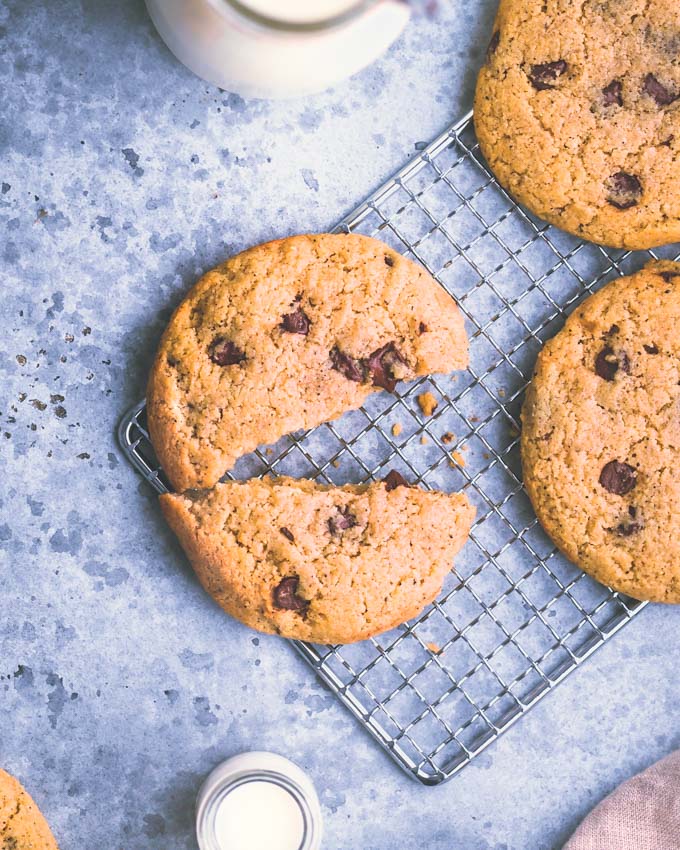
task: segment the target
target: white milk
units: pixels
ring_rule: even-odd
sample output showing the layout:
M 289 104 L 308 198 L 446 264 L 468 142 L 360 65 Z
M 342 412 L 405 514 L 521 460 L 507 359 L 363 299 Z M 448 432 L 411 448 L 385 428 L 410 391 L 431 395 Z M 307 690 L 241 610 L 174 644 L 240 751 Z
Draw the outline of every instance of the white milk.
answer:
M 304 820 L 300 807 L 292 795 L 282 787 L 266 781 L 250 781 L 237 787 L 227 795 L 218 807 L 215 820 L 215 833 L 220 850 L 299 850 L 304 836 Z
M 249 97 L 278 98 L 294 97 L 320 91 L 357 72 L 376 59 L 399 35 L 409 19 L 409 5 L 399 0 L 379 0 L 366 4 L 357 0 L 240 0 L 241 6 L 287 25 L 286 30 L 262 24 L 240 12 L 230 0 L 146 0 L 149 12 L 161 36 L 176 56 L 196 74 L 224 89 Z M 348 13 L 340 23 L 330 26 L 323 23 L 344 12 Z
M 257 13 L 267 17 L 290 22 L 309 22 L 325 20 L 335 17 L 358 5 L 361 0 L 241 0 L 242 4 Z

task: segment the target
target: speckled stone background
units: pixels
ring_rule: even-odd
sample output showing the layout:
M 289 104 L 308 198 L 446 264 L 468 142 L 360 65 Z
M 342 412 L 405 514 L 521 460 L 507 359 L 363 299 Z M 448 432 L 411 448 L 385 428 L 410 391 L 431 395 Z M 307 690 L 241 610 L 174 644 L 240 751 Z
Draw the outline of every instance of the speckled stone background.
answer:
M 64 850 L 176 850 L 193 847 L 193 803 L 201 779 L 220 759 L 245 749 L 264 748 L 286 753 L 310 772 L 319 790 L 326 822 L 325 848 L 376 850 L 422 846 L 432 850 L 519 850 L 560 847 L 584 813 L 619 781 L 680 745 L 678 663 L 680 615 L 673 609 L 652 606 L 455 780 L 435 789 L 421 787 L 404 776 L 322 687 L 288 645 L 275 638 L 259 637 L 224 616 L 203 594 L 161 520 L 154 499 L 118 453 L 113 430 L 123 410 L 142 395 L 149 359 L 171 309 L 202 270 L 248 244 L 288 233 L 327 228 L 413 154 L 415 141 L 427 140 L 470 106 L 474 77 L 488 37 L 494 0 L 442 0 L 437 18 L 414 21 L 389 54 L 368 71 L 322 95 L 289 103 L 248 102 L 203 83 L 178 64 L 157 37 L 139 0 L 0 0 L 0 447 L 0 764 L 23 779 L 45 811 Z

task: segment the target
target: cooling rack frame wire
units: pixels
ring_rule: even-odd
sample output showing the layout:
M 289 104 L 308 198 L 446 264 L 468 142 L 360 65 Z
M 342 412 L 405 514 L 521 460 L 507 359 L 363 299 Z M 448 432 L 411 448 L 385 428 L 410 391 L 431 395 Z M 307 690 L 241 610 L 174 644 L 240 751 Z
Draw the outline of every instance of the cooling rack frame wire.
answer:
M 457 300 L 464 314 L 471 342 L 471 368 L 455 376 L 432 376 L 370 397 L 361 409 L 310 431 L 293 434 L 240 460 L 227 477 L 242 478 L 273 472 L 340 484 L 380 478 L 392 467 L 426 488 L 465 490 L 479 510 L 470 538 L 439 598 L 416 619 L 376 639 L 346 646 L 326 647 L 293 641 L 294 647 L 386 752 L 410 775 L 428 786 L 448 781 L 646 606 L 603 587 L 565 560 L 543 533 L 523 491 L 518 458 L 519 406 L 537 352 L 577 302 L 610 278 L 637 270 L 649 257 L 680 258 L 680 245 L 653 252 L 612 251 L 575 239 L 530 216 L 501 189 L 481 159 L 469 114 L 446 130 L 337 226 L 334 231 L 373 234 L 422 263 Z M 125 456 L 159 494 L 168 488 L 149 443 L 142 401 L 126 414 L 119 426 L 119 440 Z M 420 411 L 416 397 L 427 389 L 435 395 L 439 406 L 429 418 Z

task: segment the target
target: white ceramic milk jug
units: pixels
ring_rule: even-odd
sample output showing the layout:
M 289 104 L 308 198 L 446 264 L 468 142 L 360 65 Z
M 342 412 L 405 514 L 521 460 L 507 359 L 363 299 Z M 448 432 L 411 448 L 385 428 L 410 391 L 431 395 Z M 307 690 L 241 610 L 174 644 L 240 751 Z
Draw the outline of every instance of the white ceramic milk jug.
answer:
M 195 73 L 222 88 L 248 97 L 279 98 L 293 97 L 320 91 L 358 71 L 376 59 L 399 35 L 409 18 L 409 5 L 401 0 L 146 0 L 149 12 L 161 36 L 177 57 Z

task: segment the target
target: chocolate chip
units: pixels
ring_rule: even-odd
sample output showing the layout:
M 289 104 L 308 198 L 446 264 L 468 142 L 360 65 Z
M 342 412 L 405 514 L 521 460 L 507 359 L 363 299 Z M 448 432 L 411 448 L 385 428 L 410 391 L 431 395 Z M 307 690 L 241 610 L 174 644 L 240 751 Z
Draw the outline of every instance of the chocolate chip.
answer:
M 218 336 L 213 341 L 210 348 L 210 359 L 219 366 L 226 366 L 237 365 L 245 361 L 246 357 L 244 352 L 234 343 L 224 336 Z
M 675 138 L 674 135 L 670 135 L 666 140 L 660 143 L 660 146 L 663 146 L 670 147 Z
M 409 485 L 405 478 L 397 470 L 391 470 L 383 480 L 386 486 L 386 491 L 389 492 L 400 486 L 404 486 L 408 487 Z
M 275 606 L 281 609 L 302 612 L 306 611 L 310 603 L 297 595 L 297 591 L 299 584 L 299 576 L 290 576 L 283 579 L 273 590 L 273 601 Z
M 307 336 L 310 326 L 310 320 L 302 308 L 299 308 L 293 312 L 283 316 L 280 326 L 283 331 Z
M 642 185 L 636 176 L 622 171 L 615 173 L 608 178 L 605 185 L 608 193 L 606 199 L 610 204 L 619 209 L 624 210 L 637 205 L 643 193 Z
M 394 266 L 394 258 L 389 255 L 385 255 L 384 257 L 384 261 L 387 266 L 392 267 Z
M 495 53 L 499 45 L 500 39 L 500 30 L 496 30 L 493 34 L 488 45 L 486 56 L 487 56 L 487 60 Z
M 624 462 L 614 460 L 607 463 L 603 468 L 599 477 L 599 482 L 607 491 L 616 495 L 624 495 L 636 487 L 637 475 L 635 468 Z
M 612 325 L 606 333 L 606 336 L 609 336 L 614 335 L 618 333 L 620 329 L 618 325 L 616 324 L 612 324 Z
M 336 345 L 330 353 L 333 368 L 340 372 L 349 380 L 357 382 L 365 382 L 370 375 L 372 385 L 380 387 L 392 392 L 396 385 L 397 379 L 394 373 L 394 367 L 399 363 L 406 365 L 406 361 L 393 343 L 389 343 L 375 351 L 366 358 L 356 359 L 345 354 Z
M 638 517 L 637 508 L 633 506 L 629 506 L 628 512 L 628 516 L 621 521 L 618 525 L 608 530 L 622 537 L 628 537 L 642 530 L 643 524 Z
M 337 534 L 341 531 L 351 528 L 357 525 L 357 520 L 355 515 L 350 511 L 349 506 L 341 507 L 337 505 L 337 515 L 328 519 L 327 523 L 330 534 Z
M 653 343 L 654 344 L 643 344 L 644 349 L 647 353 L 651 355 L 655 355 L 659 353 L 659 349 L 657 345 Z
M 332 368 L 340 372 L 348 380 L 360 383 L 366 379 L 366 371 L 364 363 L 362 361 L 355 359 L 344 353 L 336 346 L 330 351 L 330 357 L 332 364 Z
M 626 374 L 630 374 L 630 360 L 625 352 L 615 353 L 611 346 L 607 345 L 598 353 L 595 362 L 595 371 L 597 375 L 607 381 L 613 381 L 616 374 L 620 367 Z
M 568 65 L 566 61 L 561 59 L 553 62 L 532 65 L 531 70 L 528 75 L 533 87 L 537 90 L 545 90 L 554 88 L 556 83 L 561 76 L 566 73 L 568 69 Z
M 680 95 L 673 93 L 658 80 L 653 73 L 648 73 L 643 82 L 642 91 L 646 94 L 653 98 L 658 106 L 667 106 L 671 104 L 680 97 Z
M 421 335 L 425 333 L 429 330 L 427 325 L 423 322 L 421 321 L 419 324 L 419 335 Z
M 643 529 L 642 523 L 633 522 L 622 522 L 612 530 L 618 535 L 624 537 L 629 537 Z
M 393 392 L 396 386 L 397 379 L 394 373 L 394 367 L 397 363 L 406 364 L 406 361 L 396 347 L 394 343 L 389 343 L 374 351 L 368 358 L 366 364 L 374 386 L 381 387 L 389 392 Z
M 616 105 L 623 106 L 622 85 L 621 81 L 614 79 L 602 90 L 603 96 L 603 100 L 604 106 Z
M 663 280 L 667 283 L 672 283 L 673 279 L 680 276 L 680 272 L 670 271 L 663 271 L 659 273 Z
M 605 380 L 610 381 L 614 379 L 615 375 L 619 368 L 618 361 L 615 357 L 613 350 L 610 346 L 605 346 L 598 354 L 595 361 L 595 371 L 597 375 Z
M 294 536 L 290 530 L 286 527 L 281 527 L 279 530 L 282 535 L 286 537 L 289 541 L 294 542 Z

